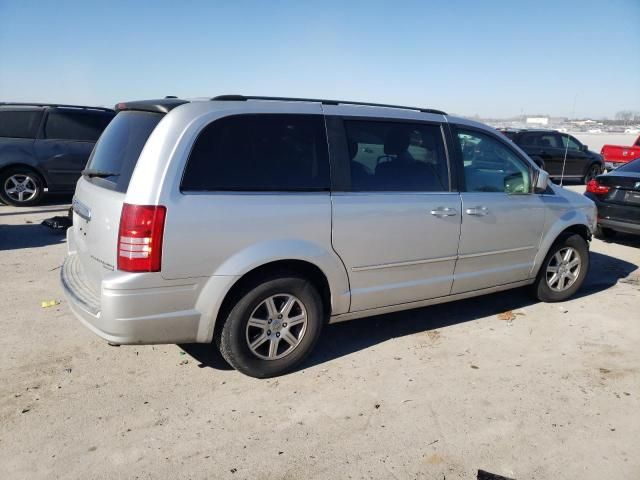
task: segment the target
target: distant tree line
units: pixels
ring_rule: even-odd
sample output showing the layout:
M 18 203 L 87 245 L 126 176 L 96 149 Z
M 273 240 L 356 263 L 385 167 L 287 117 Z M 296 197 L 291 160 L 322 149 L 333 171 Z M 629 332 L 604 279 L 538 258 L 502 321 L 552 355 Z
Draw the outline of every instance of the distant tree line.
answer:
M 640 111 L 624 110 L 622 111 L 618 111 L 615 115 L 615 120 L 625 123 L 640 122 Z

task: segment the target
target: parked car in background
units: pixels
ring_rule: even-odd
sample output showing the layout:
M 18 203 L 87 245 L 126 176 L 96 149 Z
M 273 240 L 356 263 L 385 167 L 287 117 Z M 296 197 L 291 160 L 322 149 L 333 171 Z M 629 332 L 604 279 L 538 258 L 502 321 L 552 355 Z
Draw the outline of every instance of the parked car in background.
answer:
M 17 206 L 37 205 L 45 192 L 72 192 L 79 177 L 99 136 L 115 115 L 113 109 L 92 107 L 48 104 L 0 103 L 0 201 Z
M 500 131 L 526 152 L 536 164 L 548 172 L 550 177 L 556 179 L 562 176 L 568 179 L 579 180 L 586 183 L 604 171 L 604 163 L 601 155 L 588 150 L 588 147 L 571 135 L 553 130 L 501 129 Z
M 548 177 L 516 145 L 483 124 L 445 114 L 438 110 L 323 100 L 230 96 L 191 102 L 175 99 L 121 103 L 118 114 L 99 139 L 75 192 L 73 226 L 67 231 L 68 255 L 61 270 L 61 280 L 72 311 L 90 330 L 116 344 L 214 342 L 230 365 L 249 375 L 266 378 L 291 370 L 311 351 L 324 324 L 455 300 L 528 285 L 538 300 L 563 301 L 579 290 L 589 267 L 588 242 L 595 224 L 595 205 L 583 196 L 548 183 Z
M 606 174 L 597 177 L 588 183 L 585 195 L 594 201 L 598 210 L 598 224 L 596 235 L 602 238 L 612 238 L 616 232 L 622 232 L 640 235 L 640 157 Z
M 604 145 L 601 150 L 601 154 L 604 159 L 606 170 L 613 170 L 639 157 L 640 157 L 640 135 L 631 146 L 609 145 L 611 144 Z

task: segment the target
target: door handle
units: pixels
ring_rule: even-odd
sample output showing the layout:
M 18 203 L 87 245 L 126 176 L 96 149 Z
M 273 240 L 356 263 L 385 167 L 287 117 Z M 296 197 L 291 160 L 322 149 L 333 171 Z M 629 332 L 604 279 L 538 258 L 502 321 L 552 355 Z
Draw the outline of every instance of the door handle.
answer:
M 457 210 L 453 208 L 447 207 L 439 207 L 430 211 L 430 214 L 439 217 L 453 216 L 457 215 Z
M 477 207 L 467 208 L 464 212 L 468 215 L 480 216 L 484 216 L 488 215 L 489 211 L 489 209 L 485 206 L 475 206 Z

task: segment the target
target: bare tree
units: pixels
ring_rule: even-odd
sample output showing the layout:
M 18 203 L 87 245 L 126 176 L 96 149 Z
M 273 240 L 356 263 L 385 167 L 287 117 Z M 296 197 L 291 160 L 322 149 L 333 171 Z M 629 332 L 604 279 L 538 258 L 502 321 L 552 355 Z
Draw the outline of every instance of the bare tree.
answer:
M 615 115 L 615 119 L 618 120 L 628 122 L 634 117 L 634 112 L 633 112 L 629 110 L 625 110 L 621 111 L 618 111 Z

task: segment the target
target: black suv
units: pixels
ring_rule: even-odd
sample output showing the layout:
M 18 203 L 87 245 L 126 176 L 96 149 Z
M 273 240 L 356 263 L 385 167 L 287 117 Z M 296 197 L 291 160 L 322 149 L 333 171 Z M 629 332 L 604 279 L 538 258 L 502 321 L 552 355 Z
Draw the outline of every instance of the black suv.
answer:
M 113 110 L 105 108 L 63 105 L 0 103 L 0 200 L 5 203 L 18 206 L 35 205 L 40 201 L 44 192 L 72 192 L 97 139 L 115 115 Z
M 602 156 L 590 150 L 573 136 L 553 130 L 530 130 L 500 129 L 502 133 L 509 138 L 528 154 L 535 163 L 548 172 L 550 177 L 557 178 L 563 177 L 569 179 L 580 180 L 586 183 L 604 171 L 604 162 Z M 566 155 L 566 163 L 563 170 L 563 165 Z

